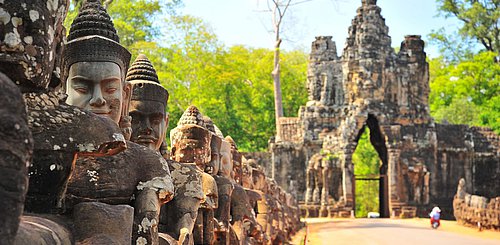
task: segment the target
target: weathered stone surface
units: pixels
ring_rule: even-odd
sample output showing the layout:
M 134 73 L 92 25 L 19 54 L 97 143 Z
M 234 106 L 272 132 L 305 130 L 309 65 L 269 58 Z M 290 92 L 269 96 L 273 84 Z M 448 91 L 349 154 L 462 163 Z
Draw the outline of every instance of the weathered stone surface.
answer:
M 21 245 L 42 244 L 73 244 L 74 240 L 68 222 L 64 219 L 57 216 L 46 215 L 40 216 L 30 215 L 26 215 L 22 217 L 18 232 L 15 241 L 9 244 Z
M 159 227 L 159 231 L 167 234 L 181 244 L 193 244 L 193 233 L 192 233 L 200 204 L 204 198 L 204 194 L 202 188 L 201 176 L 195 166 L 168 160 L 167 160 L 172 178 L 174 184 L 176 188 L 174 198 L 168 203 L 161 207 Z
M 60 213 L 65 209 L 62 205 L 68 179 L 71 174 L 75 157 L 88 155 L 99 156 L 112 155 L 124 150 L 126 146 L 125 140 L 118 127 L 110 120 L 73 106 L 70 106 L 59 100 L 64 100 L 65 96 L 57 93 L 49 92 L 47 93 L 28 93 L 24 94 L 28 109 L 28 118 L 35 143 L 33 161 L 29 167 L 30 185 L 27 196 L 25 210 L 29 212 L 44 213 Z M 42 107 L 38 106 L 40 98 L 48 102 Z
M 6 76 L 0 72 L 0 100 L 4 103 L 0 109 L 0 116 L 2 119 L 0 123 L 0 197 L 0 223 L 0 236 L 2 241 L 0 244 L 12 244 L 17 231 L 23 209 L 25 197 L 28 185 L 27 171 L 31 158 L 33 147 L 33 139 L 28 124 L 25 105 L 19 88 Z
M 500 227 L 500 197 L 496 197 L 489 199 L 482 196 L 472 195 L 468 194 L 465 190 L 466 183 L 464 179 L 460 179 L 456 194 L 453 201 L 453 213 L 458 222 L 470 226 L 475 226 L 481 229 L 484 228 L 498 230 Z
M 298 200 L 305 200 L 308 205 L 301 208 L 305 213 L 342 216 L 353 210 L 354 196 L 353 189 L 355 178 L 352 156 L 356 148 L 358 139 L 367 126 L 370 130 L 370 141 L 380 157 L 380 210 L 382 217 L 416 214 L 425 216 L 432 202 L 441 206 L 444 218 L 451 217 L 451 204 L 459 178 L 464 177 L 468 180 L 466 189 L 471 192 L 491 197 L 498 195 L 500 188 L 495 180 L 500 172 L 500 137 L 489 129 L 459 125 L 446 125 L 436 124 L 431 117 L 428 104 L 429 88 L 429 69 L 424 48 L 424 42 L 419 35 L 406 35 L 397 54 L 391 46 L 391 38 L 380 9 L 374 0 L 363 0 L 349 28 L 345 47 L 341 57 L 337 57 L 335 45 L 329 37 L 319 37 L 313 42 L 309 61 L 307 89 L 309 93 L 309 101 L 299 109 L 299 118 L 280 118 L 282 132 L 278 132 L 277 141 L 270 140 L 270 149 L 272 153 L 271 175 L 281 186 L 290 191 L 292 182 L 298 185 Z M 336 156 L 339 170 L 331 172 L 331 178 L 323 178 L 331 170 L 307 165 L 319 151 L 326 156 Z M 333 181 L 327 185 L 323 183 L 329 179 Z M 342 186 L 341 190 L 334 186 Z
M 49 87 L 49 84 L 54 87 L 61 83 L 51 84 L 57 80 L 57 76 L 52 76 L 52 73 L 58 74 L 60 70 L 57 65 L 56 59 L 61 55 L 63 40 L 65 34 L 65 30 L 62 24 L 66 15 L 69 4 L 67 0 L 56 0 L 46 4 L 42 4 L 37 0 L 24 0 L 22 1 L 4 1 L 1 6 L 0 35 L 2 42 L 0 42 L 0 72 L 6 73 L 19 87 L 23 93 L 26 92 L 43 91 Z
M 173 193 L 173 187 L 167 163 L 162 156 L 143 146 L 127 141 L 127 150 L 113 156 L 105 157 L 87 157 L 77 159 L 74 171 L 71 177 L 66 195 L 67 208 L 69 209 L 78 203 L 85 201 L 97 201 L 109 204 L 130 204 L 134 202 L 134 195 L 140 189 L 141 185 L 158 177 L 165 178 L 165 181 L 153 186 L 157 188 L 159 193 L 163 190 L 166 192 L 162 199 L 166 200 L 170 200 Z
M 134 213 L 134 209 L 128 205 L 110 205 L 98 202 L 85 202 L 75 205 L 73 212 L 73 224 L 75 232 L 74 236 L 77 243 L 83 244 L 87 243 L 89 244 L 106 241 L 106 243 L 127 245 L 131 244 L 132 228 Z

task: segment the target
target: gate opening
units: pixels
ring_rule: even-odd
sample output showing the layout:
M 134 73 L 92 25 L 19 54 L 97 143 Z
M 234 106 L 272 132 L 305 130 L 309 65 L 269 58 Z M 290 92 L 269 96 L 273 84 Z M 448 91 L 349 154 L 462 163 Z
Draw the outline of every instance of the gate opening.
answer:
M 388 196 L 387 173 L 387 151 L 384 138 L 380 131 L 377 119 L 373 115 L 369 115 L 365 125 L 358 134 L 357 140 L 357 146 L 352 158 L 352 162 L 354 165 L 354 181 L 353 187 L 355 211 L 355 216 L 359 218 L 367 217 L 369 212 L 378 212 L 381 217 L 389 217 Z

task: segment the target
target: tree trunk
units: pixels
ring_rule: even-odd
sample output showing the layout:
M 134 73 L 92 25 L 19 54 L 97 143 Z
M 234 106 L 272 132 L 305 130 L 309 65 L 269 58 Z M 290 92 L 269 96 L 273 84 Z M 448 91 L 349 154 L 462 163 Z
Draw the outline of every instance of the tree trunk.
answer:
M 279 34 L 279 24 L 275 26 L 275 39 L 276 41 L 274 47 L 274 68 L 272 72 L 272 75 L 274 83 L 275 110 L 276 130 L 276 141 L 281 141 L 281 126 L 279 122 L 279 117 L 283 117 L 282 98 L 281 88 L 280 81 L 280 48 L 281 40 Z

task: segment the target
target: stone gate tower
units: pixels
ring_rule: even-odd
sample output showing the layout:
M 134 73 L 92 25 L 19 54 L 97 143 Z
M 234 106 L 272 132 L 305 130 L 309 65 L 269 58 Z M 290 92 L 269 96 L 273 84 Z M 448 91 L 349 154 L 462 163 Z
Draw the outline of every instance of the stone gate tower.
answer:
M 429 93 L 429 68 L 424 50 L 424 43 L 419 35 L 406 35 L 397 54 L 391 46 L 391 38 L 388 34 L 389 29 L 375 0 L 363 0 L 350 27 L 342 56 L 338 58 L 334 42 L 327 36 L 317 37 L 312 44 L 307 77 L 308 103 L 300 108 L 298 118 L 281 118 L 280 141 L 270 143 L 273 159 L 273 176 L 283 186 L 288 187 L 292 183 L 297 183 L 299 199 L 304 200 L 303 210 L 310 215 L 348 215 L 354 207 L 355 179 L 352 157 L 360 137 L 366 126 L 370 129 L 370 141 L 376 150 L 381 161 L 379 180 L 380 213 L 384 218 L 393 215 L 412 216 L 425 213 L 430 205 L 440 205 L 450 212 L 453 198 L 459 179 L 464 176 L 469 182 L 468 191 L 490 196 L 500 194 L 500 184 L 494 179 L 500 172 L 500 145 L 499 136 L 487 128 L 470 127 L 463 125 L 437 125 L 430 116 L 428 99 Z

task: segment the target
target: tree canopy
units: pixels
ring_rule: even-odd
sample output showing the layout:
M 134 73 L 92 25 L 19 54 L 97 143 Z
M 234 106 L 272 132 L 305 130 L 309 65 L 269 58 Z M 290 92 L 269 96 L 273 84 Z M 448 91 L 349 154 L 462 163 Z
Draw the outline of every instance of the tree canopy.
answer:
M 268 139 L 275 134 L 273 82 L 270 72 L 273 66 L 273 50 L 238 46 L 226 47 L 218 39 L 209 25 L 197 17 L 179 14 L 182 0 L 165 1 L 159 0 L 105 0 L 105 4 L 119 34 L 122 44 L 132 52 L 134 58 L 141 53 L 145 53 L 155 66 L 162 84 L 170 93 L 168 108 L 170 115 L 170 123 L 169 130 L 174 127 L 183 111 L 190 105 L 196 105 L 205 115 L 210 116 L 224 134 L 234 136 L 240 148 L 246 151 L 266 150 Z M 428 37 L 434 42 L 440 44 L 442 57 L 430 60 L 430 107 L 432 116 L 439 122 L 456 123 L 491 127 L 500 133 L 500 102 L 499 79 L 498 50 L 498 0 L 436 0 L 442 15 L 458 19 L 464 24 L 456 31 L 457 35 L 446 35 L 444 31 L 436 31 Z M 281 73 L 283 105 L 284 116 L 297 116 L 298 108 L 307 102 L 306 81 L 307 55 L 304 51 L 281 52 Z M 76 16 L 83 0 L 73 0 L 65 24 L 68 29 L 72 21 Z M 473 48 L 478 42 L 484 48 L 479 52 Z
M 480 43 L 486 51 L 490 51 L 496 53 L 496 60 L 499 61 L 500 55 L 500 31 L 499 27 L 500 11 L 500 1 L 496 0 L 437 0 L 438 6 L 438 11 L 447 18 L 452 17 L 460 21 L 462 25 L 459 27 L 458 32 L 463 40 L 467 40 L 474 39 Z M 445 37 L 442 31 L 435 33 L 442 43 L 446 43 L 452 36 Z M 455 41 L 455 45 L 446 45 L 448 51 L 452 51 L 455 47 L 457 43 Z M 454 42 L 448 43 L 453 44 Z

